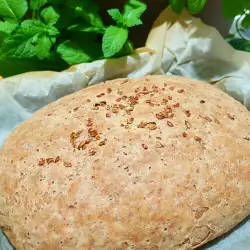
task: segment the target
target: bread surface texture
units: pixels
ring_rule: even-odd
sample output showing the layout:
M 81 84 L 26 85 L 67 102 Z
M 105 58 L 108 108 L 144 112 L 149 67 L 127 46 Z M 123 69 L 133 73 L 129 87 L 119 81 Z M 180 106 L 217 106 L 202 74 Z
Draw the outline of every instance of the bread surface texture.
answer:
M 0 225 L 14 247 L 18 250 L 129 250 L 189 250 L 194 249 L 227 232 L 250 214 L 250 115 L 246 108 L 223 92 L 208 84 L 180 77 L 148 76 L 140 79 L 118 79 L 99 84 L 65 97 L 36 112 L 32 117 L 16 128 L 0 150 Z

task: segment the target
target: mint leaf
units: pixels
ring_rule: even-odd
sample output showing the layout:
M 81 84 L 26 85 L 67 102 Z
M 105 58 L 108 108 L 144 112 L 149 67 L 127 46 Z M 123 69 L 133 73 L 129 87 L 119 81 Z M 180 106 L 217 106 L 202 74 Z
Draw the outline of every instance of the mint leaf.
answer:
M 47 0 L 30 0 L 30 8 L 33 10 L 41 10 L 39 9 L 47 3 Z
M 243 4 L 242 0 L 237 1 L 237 3 L 236 4 L 235 0 L 222 0 L 222 8 L 224 16 L 228 18 L 232 18 L 244 12 L 244 2 Z
M 92 0 L 66 0 L 66 6 L 75 10 L 77 16 L 81 17 L 83 20 L 92 26 L 102 28 L 105 26 L 104 25 L 100 16 L 98 12 L 99 10 L 99 8 L 97 4 Z
M 197 13 L 201 12 L 205 5 L 207 1 L 208 0 L 187 0 L 187 5 L 188 9 L 191 14 L 199 14 Z
M 6 38 L 3 43 L 3 52 L 7 55 L 11 57 L 18 58 L 30 58 L 36 55 L 36 52 L 34 44 L 35 42 L 35 37 L 31 36 L 27 35 L 29 34 L 24 33 L 20 30 L 18 30 L 13 36 L 9 37 Z
M 123 18 L 123 17 L 119 9 L 110 9 L 109 11 L 108 9 L 108 13 L 112 18 L 118 25 L 122 25 L 124 21 Z
M 45 25 L 39 21 L 35 20 L 25 20 L 12 36 L 7 37 L 4 41 L 3 47 L 3 51 L 8 55 L 11 57 L 20 58 L 30 58 L 36 55 L 35 43 L 37 38 L 38 33 L 43 33 L 45 29 Z
M 93 26 L 100 28 L 104 28 L 104 25 L 101 18 L 98 13 L 92 13 L 82 9 L 83 8 L 80 7 L 76 8 L 76 12 L 79 17 L 80 17 L 86 22 L 90 25 Z
M 246 14 L 244 18 L 245 19 L 243 19 L 241 24 L 243 28 L 247 29 L 250 28 L 250 14 Z
M 42 10 L 41 15 L 41 16 L 46 24 L 52 24 L 52 25 L 56 24 L 59 19 L 60 15 L 56 12 L 54 8 L 50 6 L 51 7 L 48 7 Z
M 134 53 L 134 48 L 132 42 L 129 40 L 127 40 L 123 47 L 116 55 L 118 57 L 120 57 L 130 55 Z
M 60 33 L 58 29 L 55 27 L 51 25 L 47 25 L 46 27 L 46 31 L 48 35 L 53 36 L 55 36 L 59 34 Z
M 142 3 L 141 1 L 135 0 L 130 0 L 125 4 L 124 8 L 123 17 L 124 21 L 123 22 L 126 27 L 131 27 L 142 24 L 142 22 L 140 18 L 141 16 L 145 11 L 147 7 L 146 4 Z
M 0 0 L 0 18 L 3 18 L 4 21 L 14 22 L 18 22 L 25 14 L 28 8 L 28 5 L 26 0 Z
M 53 45 L 55 43 L 57 39 L 54 37 L 50 37 L 50 41 L 52 42 Z
M 170 4 L 172 9 L 175 13 L 180 14 L 182 12 L 186 5 L 186 0 L 170 0 Z
M 47 50 L 48 45 L 44 42 L 42 37 L 50 35 L 52 36 L 56 34 L 57 29 L 52 26 L 47 26 L 40 21 L 36 20 L 25 20 L 21 25 L 14 33 L 14 34 L 6 38 L 3 43 L 3 52 L 7 55 L 11 57 L 18 58 L 31 58 L 36 55 L 42 58 L 45 58 L 41 55 L 46 54 L 44 51 Z M 39 54 L 38 50 L 45 50 L 40 54 Z M 44 49 L 39 45 L 45 46 Z M 55 42 L 55 40 L 50 40 Z
M 70 40 L 63 42 L 63 47 L 61 43 L 60 45 L 60 49 L 56 51 L 60 54 L 60 55 L 62 59 L 68 63 L 68 64 L 73 65 L 81 63 L 89 62 L 94 60 L 99 59 L 103 56 L 101 48 L 101 45 L 98 41 L 97 43 L 98 37 L 95 33 L 73 32 L 70 35 Z
M 0 22 L 0 52 L 1 54 L 1 50 L 2 44 L 5 38 L 15 30 L 17 26 L 17 24 L 8 22 L 9 21 L 4 21 L 6 22 Z
M 237 50 L 246 51 L 246 52 L 250 52 L 250 42 L 244 39 L 236 38 L 232 40 L 228 43 Z
M 128 38 L 128 30 L 121 27 L 111 26 L 107 28 L 103 37 L 102 49 L 105 57 L 111 57 L 113 56 L 121 50 Z
M 49 57 L 51 48 L 52 46 L 52 42 L 49 37 L 44 35 L 45 36 L 38 37 L 36 44 L 36 54 L 38 57 L 38 58 L 42 60 L 42 59 L 47 58 Z M 56 40 L 52 41 L 55 42 L 55 41 Z
M 6 22 L 0 22 L 0 33 L 9 34 L 15 30 L 17 26 L 17 24 L 8 22 L 9 21 L 4 21 Z
M 21 31 L 30 35 L 32 35 L 38 33 L 44 32 L 46 29 L 46 25 L 42 22 L 38 20 L 26 20 L 22 22 L 20 28 Z
M 89 62 L 93 59 L 84 51 L 84 49 L 79 46 L 75 43 L 69 40 L 62 43 L 58 46 L 57 51 L 61 56 L 63 60 L 67 62 L 69 65 L 73 65 L 88 62 Z

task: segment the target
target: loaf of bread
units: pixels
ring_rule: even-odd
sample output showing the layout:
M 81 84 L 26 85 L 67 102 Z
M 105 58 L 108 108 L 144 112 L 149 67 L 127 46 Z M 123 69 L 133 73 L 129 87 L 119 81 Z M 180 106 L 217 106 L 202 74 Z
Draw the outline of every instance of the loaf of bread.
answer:
M 242 105 L 221 91 L 205 83 L 179 77 L 149 76 L 139 79 L 118 79 L 93 86 L 56 101 L 37 112 L 28 120 L 15 129 L 0 151 L 0 226 L 16 250 L 125 250 L 129 249 L 142 250 L 188 250 L 196 248 L 227 232 L 250 214 L 250 114 Z

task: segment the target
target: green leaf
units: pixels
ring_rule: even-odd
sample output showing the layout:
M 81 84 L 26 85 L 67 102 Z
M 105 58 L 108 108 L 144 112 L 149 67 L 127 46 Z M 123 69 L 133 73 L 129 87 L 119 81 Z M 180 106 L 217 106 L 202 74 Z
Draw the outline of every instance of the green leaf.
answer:
M 36 50 L 34 45 L 36 38 L 35 36 L 30 36 L 27 34 L 20 32 L 22 31 L 17 31 L 17 33 L 10 37 L 8 37 L 4 40 L 3 47 L 3 52 L 7 55 L 14 58 L 30 58 L 36 55 Z
M 56 34 L 57 29 L 52 26 L 47 26 L 40 21 L 36 20 L 25 20 L 21 25 L 15 32 L 14 34 L 8 37 L 4 40 L 3 47 L 3 52 L 10 57 L 19 58 L 31 58 L 37 55 L 40 57 L 38 50 L 44 50 L 40 45 L 42 44 L 46 47 L 45 50 L 47 49 L 47 45 L 41 40 L 43 36 L 53 35 Z
M 44 32 L 46 31 L 46 25 L 42 22 L 38 20 L 26 20 L 21 23 L 20 30 L 25 33 L 33 35 L 34 34 Z
M 41 16 L 46 24 L 52 24 L 52 25 L 56 24 L 59 19 L 60 16 L 53 7 L 50 6 L 42 10 L 41 15 Z
M 125 51 L 129 54 L 133 54 L 134 52 L 134 46 L 132 42 L 133 41 L 127 40 L 124 46 Z
M 110 9 L 109 11 L 108 9 L 108 13 L 112 18 L 118 25 L 122 25 L 124 21 L 123 18 L 123 17 L 119 9 Z
M 122 49 L 114 56 L 119 57 L 130 55 L 134 53 L 134 48 L 132 42 L 129 40 L 127 40 Z
M 229 44 L 231 44 L 231 46 L 238 50 L 249 52 L 250 52 L 250 41 L 245 40 L 245 39 L 236 38 L 234 39 L 230 41 L 229 40 Z
M 63 60 L 67 62 L 69 65 L 73 65 L 88 62 L 89 62 L 93 59 L 84 51 L 84 49 L 79 46 L 75 43 L 69 40 L 62 43 L 58 46 L 57 51 L 61 56 Z
M 222 0 L 222 7 L 223 13 L 226 18 L 233 18 L 242 13 L 243 13 L 245 8 L 243 3 L 242 0 L 238 0 L 236 3 L 235 0 Z
M 38 21 L 32 20 L 25 20 L 12 36 L 10 36 L 4 40 L 3 49 L 4 52 L 8 55 L 12 57 L 19 58 L 30 58 L 36 55 L 36 50 L 34 45 L 38 34 L 43 32 L 46 26 Z
M 57 39 L 55 38 L 57 37 L 50 37 L 50 39 L 53 45 L 55 43 Z
M 113 26 L 111 26 L 107 28 L 103 37 L 102 49 L 105 57 L 111 57 L 113 56 L 120 51 L 123 47 L 128 38 L 128 30 L 124 28 Z
M 63 46 L 67 48 L 67 51 L 62 51 L 64 52 L 59 53 L 59 51 L 57 51 L 64 60 L 65 61 L 69 63 L 67 64 L 74 65 L 80 63 L 88 62 L 99 59 L 103 56 L 100 42 L 98 41 L 98 37 L 95 33 L 73 32 L 70 35 L 70 42 L 69 40 L 65 41 L 67 46 Z M 78 51 L 77 53 L 73 54 L 74 51 Z M 65 53 L 66 54 L 61 54 L 61 53 Z
M 68 8 L 72 8 L 76 11 L 76 15 L 80 17 L 86 22 L 90 25 L 93 26 L 101 28 L 104 28 L 104 25 L 100 16 L 98 12 L 99 10 L 99 8 L 97 4 L 95 4 L 93 0 L 66 0 L 66 6 L 70 7 Z
M 51 25 L 47 25 L 46 28 L 46 32 L 51 36 L 55 36 L 59 34 L 60 32 L 57 28 Z
M 8 22 L 9 21 L 4 21 L 6 22 L 0 22 L 0 33 L 9 34 L 13 32 L 17 27 L 17 24 Z
M 17 24 L 8 22 L 9 21 L 4 21 L 6 22 L 0 22 L 0 52 L 1 50 L 2 44 L 5 38 L 10 34 L 17 28 Z
M 39 9 L 47 3 L 47 0 L 30 0 L 30 8 L 33 10 L 41 10 Z
M 45 36 L 42 36 L 37 39 L 36 46 L 36 54 L 40 60 L 45 59 L 43 58 L 48 58 L 50 56 L 50 52 L 52 45 L 52 43 L 49 37 L 44 35 Z M 54 41 L 55 43 L 55 40 Z
M 81 8 L 81 7 L 77 7 L 79 8 L 76 8 L 76 14 L 80 17 L 86 22 L 90 25 L 93 26 L 101 28 L 105 27 L 104 26 L 104 25 L 101 18 L 98 13 L 93 13 L 89 12 L 84 9 Z
M 86 11 L 81 8 L 77 8 L 76 11 L 77 15 L 80 17 L 86 22 L 90 25 L 93 26 L 101 28 L 104 28 L 104 25 L 101 18 L 97 13 L 93 13 L 89 12 Z
M 172 9 L 175 13 L 180 14 L 182 12 L 186 5 L 186 0 L 170 0 L 170 4 Z
M 208 0 L 187 0 L 187 5 L 188 9 L 191 14 L 196 14 L 200 13 L 203 9 L 207 1 Z
M 141 16 L 145 11 L 147 7 L 146 4 L 142 3 L 141 1 L 135 0 L 130 0 L 124 5 L 123 20 L 124 26 L 129 27 L 131 27 L 142 24 L 142 22 L 140 18 Z
M 0 0 L 0 18 L 3 18 L 4 21 L 14 22 L 18 22 L 25 14 L 28 9 L 28 5 L 26 0 Z
M 248 29 L 250 28 L 250 14 L 246 14 L 244 18 L 245 19 L 243 19 L 241 24 L 243 28 Z

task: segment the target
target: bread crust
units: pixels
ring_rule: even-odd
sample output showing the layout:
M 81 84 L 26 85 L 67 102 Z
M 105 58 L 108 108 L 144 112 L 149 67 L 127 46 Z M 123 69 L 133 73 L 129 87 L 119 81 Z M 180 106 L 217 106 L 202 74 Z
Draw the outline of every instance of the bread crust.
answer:
M 117 79 L 93 86 L 63 98 L 43 108 L 15 129 L 3 146 L 0 152 L 0 225 L 14 247 L 18 250 L 82 249 L 105 250 L 143 249 L 154 250 L 189 250 L 198 247 L 228 231 L 250 214 L 250 115 L 245 107 L 224 93 L 208 84 L 180 77 L 149 76 L 139 79 Z

